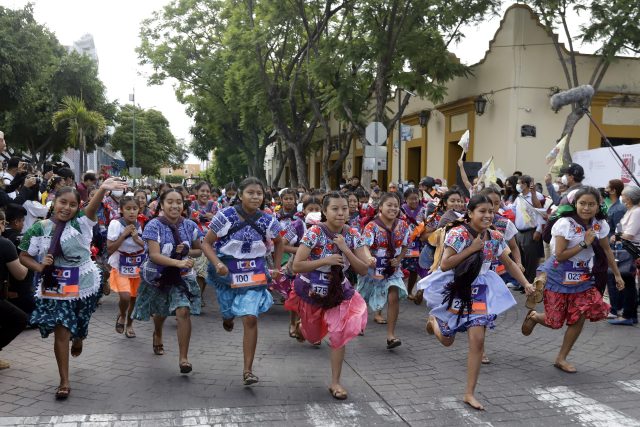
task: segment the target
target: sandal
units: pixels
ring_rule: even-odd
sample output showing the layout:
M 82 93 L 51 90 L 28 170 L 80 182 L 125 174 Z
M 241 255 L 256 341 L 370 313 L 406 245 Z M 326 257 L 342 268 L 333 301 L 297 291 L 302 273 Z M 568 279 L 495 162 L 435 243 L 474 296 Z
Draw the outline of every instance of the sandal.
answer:
M 297 337 L 296 332 L 296 326 L 295 324 L 293 325 L 289 325 L 289 337 L 294 338 L 296 338 Z
M 302 332 L 301 327 L 301 321 L 297 321 L 296 324 L 295 333 L 295 337 L 298 342 L 304 342 L 305 340 L 305 338 Z
M 533 285 L 535 289 L 534 293 L 528 296 L 526 300 L 525 306 L 529 309 L 535 309 L 536 305 L 543 301 L 543 292 L 545 287 L 546 281 L 546 273 L 542 273 L 534 279 Z
M 230 332 L 233 330 L 234 326 L 234 319 L 232 318 L 230 319 L 223 319 L 223 329 L 228 332 Z
M 521 331 L 523 335 L 528 336 L 532 333 L 533 330 L 537 323 L 533 320 L 533 318 L 536 314 L 537 313 L 533 310 L 529 310 L 529 311 L 526 316 L 521 327 Z
M 374 322 L 382 325 L 387 324 L 387 320 L 383 318 L 374 317 Z
M 153 351 L 155 355 L 164 355 L 163 343 L 157 344 L 155 342 L 155 334 L 153 337 Z
M 330 387 L 329 391 L 333 398 L 337 399 L 338 400 L 343 400 L 347 399 L 348 395 L 346 391 L 338 389 L 334 389 Z
M 131 326 L 129 326 L 126 328 L 125 335 L 127 338 L 135 338 L 136 336 L 135 332 Z
M 119 314 L 116 319 L 115 331 L 120 334 L 122 334 L 125 330 L 125 323 L 120 323 L 119 321 L 121 317 Z
M 487 365 L 485 364 L 490 364 L 491 362 L 489 358 L 484 353 L 482 356 L 481 363 Z
M 180 369 L 180 373 L 185 374 L 190 373 L 192 370 L 192 364 L 188 362 L 181 362 L 179 365 Z
M 72 344 L 71 346 L 70 353 L 72 357 L 76 357 L 80 356 L 83 350 L 83 340 L 77 338 L 72 340 Z
M 56 390 L 55 397 L 58 400 L 64 400 L 68 398 L 70 394 L 71 389 L 67 386 L 58 386 Z
M 430 335 L 434 335 L 434 329 L 431 317 L 430 316 L 427 320 L 426 325 L 426 332 Z
M 246 386 L 254 384 L 259 382 L 259 378 L 256 376 L 250 371 L 245 371 L 243 374 L 243 382 Z
M 423 290 L 420 290 L 416 292 L 413 302 L 417 305 L 421 305 L 423 301 Z
M 396 338 L 392 338 L 391 340 L 387 339 L 387 349 L 392 349 L 397 347 L 401 345 L 402 344 L 400 339 Z

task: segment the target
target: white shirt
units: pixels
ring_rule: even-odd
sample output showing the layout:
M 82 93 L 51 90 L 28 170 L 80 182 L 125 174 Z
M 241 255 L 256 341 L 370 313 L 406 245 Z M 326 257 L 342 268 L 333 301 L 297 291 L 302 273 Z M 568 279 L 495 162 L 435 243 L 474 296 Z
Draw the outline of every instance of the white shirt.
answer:
M 136 253 L 145 248 L 135 242 L 132 237 L 127 237 L 116 251 L 108 258 L 108 264 L 115 269 L 119 269 L 120 253 Z M 119 220 L 112 220 L 109 224 L 107 235 L 107 239 L 111 241 L 116 241 L 124 231 L 125 227 L 121 224 Z M 136 222 L 136 227 L 139 235 L 142 235 L 142 230 L 139 224 Z
M 621 230 L 623 234 L 631 235 L 634 242 L 640 242 L 640 209 L 637 205 L 630 208 L 632 209 L 627 210 L 623 217 L 620 221 Z
M 555 236 L 560 236 L 564 238 L 568 241 L 567 250 L 577 246 L 584 240 L 586 232 L 585 227 L 571 218 L 565 217 L 557 220 L 553 227 L 551 232 L 552 236 L 550 243 L 551 253 L 555 256 L 556 244 Z M 610 228 L 606 220 L 597 220 L 593 219 L 591 226 L 596 232 L 596 238 L 592 244 L 585 249 L 583 249 L 577 254 L 570 258 L 569 261 L 589 261 L 595 256 L 591 245 L 598 244 L 598 240 L 608 236 Z
M 14 178 L 14 176 L 7 172 L 3 172 L 2 177 L 5 186 L 10 186 Z M 14 191 L 15 192 L 8 193 L 8 195 L 11 199 L 15 199 L 17 195 L 18 194 Z

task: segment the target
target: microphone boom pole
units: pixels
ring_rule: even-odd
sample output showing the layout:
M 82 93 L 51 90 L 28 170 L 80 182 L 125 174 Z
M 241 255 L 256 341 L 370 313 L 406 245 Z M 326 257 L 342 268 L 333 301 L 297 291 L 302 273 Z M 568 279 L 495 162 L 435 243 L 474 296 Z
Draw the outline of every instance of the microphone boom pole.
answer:
M 600 134 L 609 148 L 611 149 L 621 163 L 623 168 L 626 170 L 638 187 L 640 187 L 640 183 L 623 160 L 610 141 L 596 122 L 593 118 L 589 110 L 586 107 L 582 109 L 594 126 Z

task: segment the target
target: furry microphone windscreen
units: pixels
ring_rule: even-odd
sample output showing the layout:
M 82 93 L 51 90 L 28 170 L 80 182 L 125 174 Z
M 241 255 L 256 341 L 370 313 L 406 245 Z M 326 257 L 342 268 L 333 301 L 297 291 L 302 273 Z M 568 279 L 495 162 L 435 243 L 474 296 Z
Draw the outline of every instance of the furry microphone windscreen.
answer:
M 552 109 L 557 112 L 562 106 L 577 103 L 584 107 L 588 107 L 590 101 L 594 94 L 594 88 L 590 85 L 583 85 L 572 89 L 558 93 L 552 96 L 550 102 Z

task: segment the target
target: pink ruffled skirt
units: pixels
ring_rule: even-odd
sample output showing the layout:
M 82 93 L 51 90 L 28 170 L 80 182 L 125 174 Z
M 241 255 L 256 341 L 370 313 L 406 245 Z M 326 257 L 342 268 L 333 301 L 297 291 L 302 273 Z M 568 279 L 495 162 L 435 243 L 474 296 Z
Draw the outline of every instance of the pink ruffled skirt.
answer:
M 326 309 L 306 302 L 292 290 L 284 305 L 285 309 L 296 312 L 300 318 L 302 334 L 306 340 L 313 343 L 321 341 L 325 336 L 329 335 L 329 343 L 331 348 L 341 348 L 365 330 L 367 322 L 367 304 L 359 293 L 355 292 L 351 299 L 345 300 L 339 305 L 330 309 Z

